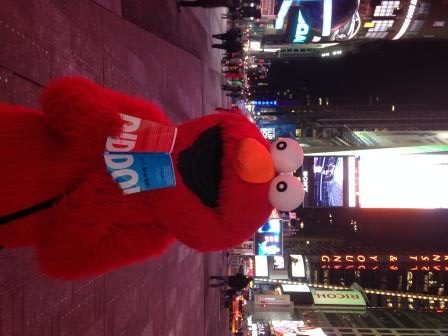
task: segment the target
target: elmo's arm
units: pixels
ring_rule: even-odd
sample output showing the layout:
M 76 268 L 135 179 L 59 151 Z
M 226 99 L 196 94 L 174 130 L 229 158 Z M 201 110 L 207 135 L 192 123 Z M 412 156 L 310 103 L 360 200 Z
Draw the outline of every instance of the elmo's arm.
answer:
M 110 178 L 104 174 L 98 174 L 93 176 L 76 191 L 71 194 L 53 209 L 52 220 L 39 235 L 41 240 L 37 243 L 36 250 L 41 266 L 45 273 L 63 279 L 74 279 L 101 274 L 145 259 L 151 256 L 160 255 L 173 240 L 172 236 L 154 224 L 154 216 L 141 198 L 133 196 L 123 197 L 122 192 Z
M 50 127 L 65 138 L 92 146 L 100 141 L 102 147 L 107 136 L 115 136 L 119 134 L 122 125 L 122 121 L 119 114 L 122 113 L 166 124 L 170 123 L 160 108 L 155 104 L 136 97 L 131 97 L 109 89 L 104 88 L 87 79 L 80 77 L 64 77 L 53 82 L 47 87 L 41 99 L 42 109 L 45 113 Z

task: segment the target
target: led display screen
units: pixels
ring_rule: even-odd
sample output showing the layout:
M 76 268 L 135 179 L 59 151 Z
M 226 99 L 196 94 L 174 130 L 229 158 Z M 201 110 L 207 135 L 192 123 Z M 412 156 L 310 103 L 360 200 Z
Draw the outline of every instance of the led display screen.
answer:
M 347 158 L 336 156 L 317 156 L 315 157 L 305 157 L 303 167 L 299 173 L 305 190 L 305 199 L 303 203 L 303 207 L 314 207 L 318 208 L 337 207 L 343 207 L 348 201 L 346 190 L 347 186 L 344 185 L 345 179 Z
M 267 257 L 265 256 L 255 256 L 255 275 L 258 277 L 267 277 L 269 274 L 268 268 L 268 264 Z
M 358 177 L 359 187 L 359 206 L 365 208 L 448 208 L 448 155 L 430 154 L 392 155 L 381 153 L 377 154 L 372 153 L 360 156 Z
M 305 277 L 305 266 L 304 261 L 302 255 L 290 255 L 291 271 L 292 277 Z
M 305 325 L 304 321 L 284 320 L 272 320 L 271 322 L 276 336 L 324 336 L 326 335 L 321 328 Z
M 285 265 L 284 258 L 283 256 L 274 256 L 273 261 L 273 268 L 276 269 L 280 270 L 285 269 Z
M 266 224 L 259 228 L 255 235 L 255 251 L 256 255 L 282 255 L 282 228 L 280 219 L 269 219 Z

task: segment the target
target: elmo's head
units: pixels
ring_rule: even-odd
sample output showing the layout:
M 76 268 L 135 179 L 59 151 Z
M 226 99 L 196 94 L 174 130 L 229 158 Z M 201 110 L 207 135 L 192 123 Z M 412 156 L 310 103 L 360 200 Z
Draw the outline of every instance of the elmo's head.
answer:
M 263 137 L 257 127 L 244 116 L 225 112 L 210 115 L 187 122 L 179 126 L 175 147 L 172 154 L 176 173 L 176 188 L 161 190 L 158 194 L 158 217 L 163 219 L 162 224 L 181 241 L 189 246 L 202 251 L 216 250 L 233 247 L 250 237 L 268 218 L 274 207 L 286 211 L 295 209 L 302 202 L 304 193 L 301 183 L 290 174 L 302 164 L 303 152 L 296 141 L 289 139 L 279 139 L 271 145 Z

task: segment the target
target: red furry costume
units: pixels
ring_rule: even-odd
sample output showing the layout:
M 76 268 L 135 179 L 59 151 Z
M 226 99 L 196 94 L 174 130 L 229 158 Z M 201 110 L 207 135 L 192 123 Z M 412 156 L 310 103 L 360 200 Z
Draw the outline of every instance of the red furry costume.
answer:
M 125 195 L 106 171 L 103 155 L 106 139 L 111 135 L 118 136 L 123 125 L 122 113 L 165 124 L 170 123 L 160 109 L 151 103 L 103 88 L 85 79 L 73 77 L 57 80 L 45 90 L 41 101 L 42 111 L 22 107 L 0 104 L 0 149 L 3 157 L 0 167 L 2 186 L 0 197 L 0 222 L 9 215 L 63 195 L 50 206 L 0 225 L 0 245 L 9 248 L 33 245 L 44 273 L 62 278 L 70 279 L 99 274 L 162 253 L 175 238 L 200 251 L 216 250 L 231 247 L 245 240 L 268 218 L 272 208 L 268 200 L 269 182 L 251 183 L 243 181 L 235 171 L 234 165 L 225 163 L 235 161 L 234 149 L 243 138 L 253 138 L 263 147 L 270 148 L 255 126 L 244 117 L 236 114 L 217 113 L 179 125 L 172 157 L 175 164 L 176 187 Z M 218 174 L 205 174 L 207 167 L 220 169 Z

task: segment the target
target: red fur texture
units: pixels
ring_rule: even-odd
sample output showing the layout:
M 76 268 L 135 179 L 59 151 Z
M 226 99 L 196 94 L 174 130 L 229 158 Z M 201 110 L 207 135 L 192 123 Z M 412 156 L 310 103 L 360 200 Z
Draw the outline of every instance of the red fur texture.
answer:
M 161 254 L 175 238 L 202 252 L 232 247 L 248 238 L 268 217 L 272 209 L 268 201 L 269 183 L 251 184 L 242 181 L 232 169 L 232 154 L 237 142 L 246 137 L 255 138 L 268 148 L 268 144 L 255 126 L 244 117 L 236 114 L 217 113 L 178 125 L 178 134 L 172 156 L 175 163 L 181 151 L 191 146 L 201 132 L 213 126 L 221 126 L 223 141 L 222 179 L 219 188 L 218 208 L 205 207 L 200 200 L 183 182 L 180 173 L 176 171 L 176 187 L 149 191 L 125 196 L 107 172 L 103 157 L 105 143 L 108 136 L 119 134 L 122 124 L 119 112 L 166 124 L 170 123 L 160 108 L 152 103 L 104 88 L 83 78 L 67 77 L 49 84 L 42 97 L 42 111 L 0 103 L 0 149 L 4 159 L 0 167 L 0 175 L 4 179 L 0 196 L 0 217 L 10 214 L 61 194 L 66 194 L 58 203 L 48 209 L 5 225 L 0 225 L 0 245 L 7 247 L 33 246 L 43 271 L 50 275 L 65 279 L 74 279 L 98 274 Z

